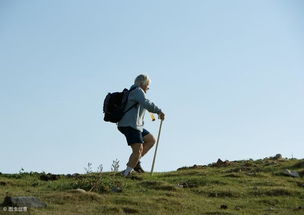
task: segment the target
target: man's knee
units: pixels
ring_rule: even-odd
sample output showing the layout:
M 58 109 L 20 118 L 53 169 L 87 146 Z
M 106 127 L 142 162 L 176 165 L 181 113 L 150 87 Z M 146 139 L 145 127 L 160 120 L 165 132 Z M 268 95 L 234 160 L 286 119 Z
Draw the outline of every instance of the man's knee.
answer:
M 152 134 L 149 134 L 145 136 L 144 139 L 145 142 L 152 146 L 156 143 L 156 140 Z
M 150 142 L 151 140 L 150 144 L 152 148 L 155 144 L 156 142 L 156 139 L 153 137 L 155 136 L 152 136 Z
M 152 136 L 152 144 L 153 146 L 156 142 L 156 138 L 155 140 L 154 136 Z

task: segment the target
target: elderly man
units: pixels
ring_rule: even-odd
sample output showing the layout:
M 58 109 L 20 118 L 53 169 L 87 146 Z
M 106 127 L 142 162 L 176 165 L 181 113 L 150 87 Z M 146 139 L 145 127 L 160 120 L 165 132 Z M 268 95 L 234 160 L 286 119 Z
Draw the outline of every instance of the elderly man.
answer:
M 130 107 L 135 106 L 125 114 L 121 120 L 117 123 L 118 129 L 121 133 L 125 135 L 128 144 L 132 149 L 132 153 L 127 164 L 127 168 L 123 171 L 124 176 L 128 176 L 133 170 L 142 174 L 144 171 L 141 166 L 140 159 L 142 157 L 152 148 L 155 143 L 155 139 L 152 134 L 144 128 L 144 119 L 145 111 L 148 110 L 149 112 L 158 114 L 160 119 L 164 121 L 165 115 L 160 108 L 159 108 L 153 103 L 147 99 L 145 95 L 149 89 L 151 81 L 148 76 L 142 74 L 137 76 L 135 80 L 134 85 L 131 86 L 127 104 L 125 110 L 129 109 Z

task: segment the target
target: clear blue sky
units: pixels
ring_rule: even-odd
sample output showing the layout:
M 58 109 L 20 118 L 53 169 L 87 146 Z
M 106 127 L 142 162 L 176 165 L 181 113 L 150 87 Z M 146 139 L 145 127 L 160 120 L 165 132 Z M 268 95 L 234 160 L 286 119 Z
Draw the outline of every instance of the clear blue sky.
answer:
M 113 160 L 118 159 L 123 170 L 131 151 L 124 138 L 117 130 L 114 124 L 105 123 L 102 118 L 102 102 L 108 92 L 119 91 L 131 85 L 138 74 L 148 74 L 152 80 L 150 91 L 146 96 L 164 110 L 167 117 L 164 122 L 155 171 L 172 171 L 182 166 L 211 163 L 219 158 L 231 160 L 264 158 L 280 153 L 285 157 L 303 158 L 304 148 L 304 14 L 304 2 L 300 0 L 283 1 L 279 0 L 260 0 L 244 1 L 240 0 L 196 1 L 120 1 L 32 0 L 28 1 L 2 0 L 0 6 L 0 139 L 1 148 L 0 172 L 13 173 L 20 170 L 59 173 L 83 173 L 88 162 L 92 162 L 94 170 L 102 163 L 105 171 L 109 171 Z M 157 136 L 159 121 L 153 123 L 146 114 L 146 128 Z M 141 160 L 145 169 L 150 170 L 154 150 Z

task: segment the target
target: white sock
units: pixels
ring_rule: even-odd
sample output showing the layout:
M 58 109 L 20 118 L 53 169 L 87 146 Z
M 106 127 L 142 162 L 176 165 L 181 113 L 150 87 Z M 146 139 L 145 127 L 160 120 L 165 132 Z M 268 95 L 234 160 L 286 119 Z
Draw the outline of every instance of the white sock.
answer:
M 130 174 L 130 172 L 134 169 L 132 168 L 127 166 L 126 170 L 124 172 L 124 176 L 126 176 Z

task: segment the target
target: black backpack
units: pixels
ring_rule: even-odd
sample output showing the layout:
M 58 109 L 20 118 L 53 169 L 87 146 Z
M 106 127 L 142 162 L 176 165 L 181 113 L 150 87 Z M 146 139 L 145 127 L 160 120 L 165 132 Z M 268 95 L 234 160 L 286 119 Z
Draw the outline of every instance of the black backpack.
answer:
M 125 89 L 121 92 L 108 93 L 105 99 L 104 100 L 103 107 L 104 117 L 104 121 L 116 123 L 121 120 L 125 113 L 126 113 L 138 104 L 136 103 L 129 108 L 125 111 L 124 110 L 126 106 L 128 99 L 129 93 L 133 90 L 137 88 L 135 87 L 134 87 L 129 90 Z

